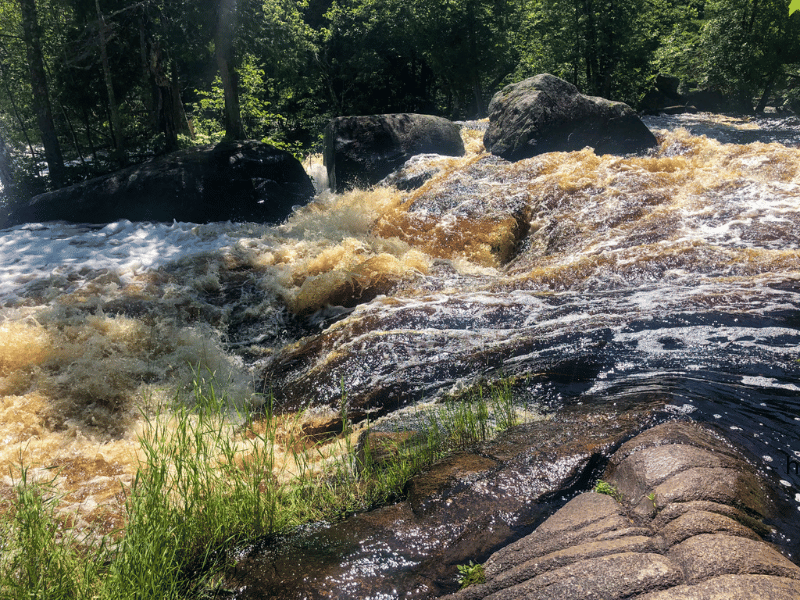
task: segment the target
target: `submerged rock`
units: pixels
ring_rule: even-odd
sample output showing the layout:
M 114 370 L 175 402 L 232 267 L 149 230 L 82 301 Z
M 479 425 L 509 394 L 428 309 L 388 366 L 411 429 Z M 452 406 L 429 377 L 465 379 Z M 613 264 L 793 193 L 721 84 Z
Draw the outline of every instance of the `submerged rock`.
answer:
M 383 237 L 395 237 L 423 250 L 431 256 L 446 259 L 464 255 L 477 264 L 494 267 L 508 263 L 517 255 L 522 242 L 529 232 L 532 214 L 532 200 L 527 188 L 527 177 L 517 174 L 512 165 L 496 157 L 484 154 L 472 160 L 468 166 L 457 169 L 442 168 L 442 172 L 422 189 L 408 195 L 407 201 L 393 213 L 379 219 L 373 227 L 373 232 Z
M 656 138 L 627 104 L 580 94 L 574 85 L 548 74 L 542 74 L 504 88 L 493 97 L 489 107 L 490 125 L 484 137 L 484 145 L 488 151 L 505 159 L 516 161 L 547 152 L 574 151 L 589 146 L 598 154 L 621 154 L 638 153 L 657 146 Z
M 422 398 L 433 398 L 442 391 L 500 370 L 510 375 L 527 372 L 567 371 L 576 377 L 583 371 L 588 379 L 594 376 L 606 359 L 602 351 L 613 335 L 606 327 L 581 336 L 581 354 L 565 358 L 557 348 L 572 344 L 577 337 L 571 334 L 553 335 L 547 324 L 536 323 L 535 313 L 550 304 L 552 299 L 516 293 L 511 304 L 505 294 L 484 294 L 475 297 L 453 296 L 447 298 L 435 295 L 423 302 L 419 299 L 383 298 L 360 306 L 352 313 L 317 336 L 304 338 L 268 360 L 260 376 L 265 386 L 263 391 L 274 396 L 276 409 L 283 411 L 309 411 L 318 418 L 328 414 L 332 429 L 340 428 L 342 401 L 346 400 L 347 415 L 355 422 L 384 415 L 417 402 Z M 546 343 L 555 346 L 555 350 L 547 350 Z
M 289 216 L 294 206 L 308 202 L 314 195 L 314 186 L 299 161 L 287 152 L 257 141 L 234 141 L 175 152 L 161 157 L 65 188 L 36 196 L 28 203 L 17 207 L 2 226 L 31 222 L 42 222 L 60 220 L 82 223 L 106 223 L 124 219 L 132 221 L 190 222 L 201 223 L 220 221 L 251 221 L 263 223 L 277 223 Z
M 800 568 L 760 537 L 771 533 L 762 521 L 778 509 L 767 491 L 768 486 L 734 449 L 708 430 L 687 422 L 669 422 L 647 431 L 626 443 L 612 456 L 603 478 L 614 487 L 615 496 L 586 492 L 573 499 L 529 535 L 493 554 L 485 564 L 486 582 L 448 596 L 449 600 L 569 598 L 575 600 L 601 597 L 609 600 L 630 598 L 667 600 L 693 598 L 749 598 L 800 599 Z
M 380 185 L 391 186 L 402 191 L 407 191 L 414 190 L 422 186 L 426 182 L 446 168 L 446 163 L 447 157 L 436 154 L 421 154 L 410 157 L 402 166 L 380 181 Z
M 378 183 L 413 156 L 419 154 L 439 154 L 449 156 L 462 156 L 465 151 L 458 125 L 444 118 L 426 115 L 404 113 L 379 115 L 339 117 L 331 121 L 325 129 L 323 154 L 331 189 L 340 192 L 356 187 L 367 187 Z

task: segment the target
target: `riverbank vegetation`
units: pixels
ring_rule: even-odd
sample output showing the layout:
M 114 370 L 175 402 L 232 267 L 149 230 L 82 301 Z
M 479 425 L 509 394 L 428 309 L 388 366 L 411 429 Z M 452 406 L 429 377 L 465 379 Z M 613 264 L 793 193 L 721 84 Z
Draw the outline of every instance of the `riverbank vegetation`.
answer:
M 504 85 L 546 71 L 575 83 L 584 92 L 638 105 L 659 72 L 679 77 L 688 89 L 713 90 L 741 100 L 740 105 L 762 110 L 767 103 L 796 102 L 800 94 L 800 13 L 789 17 L 787 0 L 678 0 L 625 0 L 610 2 L 599 0 L 447 0 L 177 0 L 1 0 L 0 5 L 0 180 L 5 196 L 26 196 L 140 161 L 157 153 L 228 137 L 262 139 L 302 155 L 318 147 L 321 129 L 329 118 L 340 115 L 420 111 L 458 119 L 485 117 L 491 95 Z
M 478 388 L 457 399 L 420 409 L 414 421 L 422 424 L 412 444 L 398 442 L 391 452 L 379 458 L 370 450 L 368 427 L 351 434 L 349 422 L 344 421 L 341 433 L 323 442 L 309 444 L 292 425 L 300 422 L 273 414 L 269 411 L 255 419 L 232 408 L 238 404 L 219 394 L 213 377 L 198 374 L 195 380 L 193 407 L 179 401 L 149 414 L 141 440 L 143 461 L 132 484 L 124 488 L 126 512 L 123 527 L 107 535 L 73 527 L 74 516 L 60 510 L 58 492 L 49 479 L 36 477 L 23 465 L 19 468 L 13 493 L 0 501 L 0 599 L 133 599 L 208 598 L 223 590 L 222 572 L 232 561 L 235 550 L 261 537 L 288 531 L 304 523 L 335 520 L 401 496 L 407 480 L 447 453 L 489 438 L 518 421 L 509 384 Z

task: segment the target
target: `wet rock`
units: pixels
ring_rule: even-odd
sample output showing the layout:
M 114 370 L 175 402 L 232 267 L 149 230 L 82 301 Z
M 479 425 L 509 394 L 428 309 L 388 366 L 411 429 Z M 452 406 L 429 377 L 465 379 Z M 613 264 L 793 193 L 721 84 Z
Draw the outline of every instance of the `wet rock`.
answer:
M 705 500 L 734 506 L 763 515 L 764 511 L 763 500 L 757 478 L 752 473 L 744 473 L 736 469 L 708 468 L 693 468 L 676 475 L 653 489 L 653 493 L 656 505 L 697 500 Z M 633 510 L 639 514 L 651 512 L 645 500 L 641 500 Z
M 738 521 L 753 522 L 765 518 L 774 509 L 764 481 L 749 485 L 756 472 L 725 442 L 709 431 L 691 423 L 671 422 L 651 429 L 627 442 L 612 456 L 603 478 L 617 488 L 616 497 L 587 492 L 574 498 L 529 535 L 493 554 L 485 563 L 486 583 L 471 587 L 447 597 L 452 600 L 531 598 L 585 598 L 666 600 L 692 598 L 800 598 L 800 568 L 770 546 L 756 533 L 764 527 L 753 529 Z M 732 483 L 730 494 L 720 494 L 719 482 Z M 659 503 L 659 489 L 671 499 L 668 505 Z M 701 485 L 697 471 L 716 483 Z M 642 496 L 650 502 L 650 511 L 642 511 Z M 742 487 L 739 477 L 749 482 Z
M 656 89 L 652 89 L 645 93 L 637 108 L 645 114 L 659 114 L 664 107 L 675 104 L 674 100 L 666 95 L 662 92 Z
M 336 597 L 431 598 L 456 590 L 456 566 L 475 559 L 480 560 L 528 532 L 576 490 L 585 489 L 603 458 L 651 418 L 664 399 L 639 397 L 610 411 L 583 406 L 565 408 L 556 418 L 517 426 L 502 433 L 498 438 L 456 454 L 409 482 L 406 501 L 358 515 L 333 525 L 323 524 L 253 549 L 229 574 L 225 587 L 241 590 L 234 596 L 240 600 L 260 598 L 311 599 Z M 655 551 L 652 539 L 644 538 L 611 498 L 592 494 L 586 504 L 538 535 L 543 545 L 558 539 L 556 530 L 565 528 L 589 544 L 579 556 L 589 558 L 611 554 Z M 557 553 L 564 548 L 550 545 L 546 551 L 554 554 L 549 564 L 569 569 L 575 558 Z M 623 527 L 628 527 L 626 534 L 604 537 Z
M 757 540 L 761 538 L 754 531 L 729 517 L 718 513 L 696 510 L 691 510 L 675 519 L 659 530 L 660 534 L 667 546 L 672 546 L 694 536 L 704 533 L 722 533 Z
M 658 74 L 654 82 L 654 88 L 648 91 L 644 96 L 640 102 L 638 108 L 646 114 L 680 114 L 689 110 L 684 104 L 684 99 L 678 91 L 681 82 L 678 77 L 671 76 L 662 74 Z
M 378 220 L 373 229 L 376 234 L 386 237 L 396 237 L 434 257 L 446 259 L 464 257 L 475 263 L 491 267 L 503 265 L 514 259 L 530 229 L 531 211 L 531 197 L 527 190 L 528 176 L 513 172 L 513 166 L 497 157 L 484 155 L 475 159 L 468 167 L 455 170 L 443 169 L 443 173 L 422 189 L 412 194 L 397 212 Z
M 106 223 L 124 219 L 132 221 L 176 221 L 203 223 L 218 221 L 252 221 L 262 223 L 277 223 L 290 216 L 293 206 L 307 203 L 314 195 L 313 185 L 299 161 L 287 152 L 257 141 L 234 141 L 180 151 L 65 188 L 36 196 L 29 202 L 18 207 L 1 227 L 22 223 L 60 220 L 83 223 Z
M 422 476 L 415 477 L 408 485 L 408 500 L 415 515 L 422 516 L 433 513 L 447 506 L 454 496 L 470 487 L 478 480 L 486 477 L 488 471 L 498 465 L 498 461 L 490 457 L 483 456 L 470 452 L 460 452 L 443 460 L 432 467 Z
M 443 171 L 446 167 L 447 158 L 437 154 L 421 154 L 412 157 L 405 162 L 401 167 L 379 182 L 380 185 L 391 186 L 402 191 L 408 191 L 416 189 L 420 187 L 435 175 Z
M 646 448 L 640 450 L 616 466 L 614 473 L 620 484 L 619 490 L 624 496 L 641 498 L 646 491 L 650 490 L 673 475 L 694 467 L 728 467 L 733 468 L 737 461 L 728 455 L 715 453 L 691 445 L 674 443 L 669 445 Z
M 710 90 L 703 90 L 696 89 L 687 92 L 683 97 L 685 104 L 695 107 L 698 111 L 707 112 L 747 114 L 753 112 L 753 106 L 747 100 L 730 97 L 716 91 Z
M 680 100 L 680 95 L 678 91 L 681 82 L 680 78 L 660 73 L 655 77 L 655 87 L 657 90 L 673 100 Z
M 360 305 L 353 312 L 318 335 L 301 340 L 272 357 L 265 363 L 259 379 L 264 382 L 263 392 L 274 396 L 274 409 L 287 412 L 306 410 L 334 413 L 340 412 L 344 385 L 348 415 L 355 422 L 384 415 L 417 402 L 422 398 L 434 399 L 446 390 L 500 370 L 511 376 L 521 371 L 568 373 L 573 387 L 576 381 L 590 381 L 602 367 L 603 350 L 613 333 L 606 328 L 581 333 L 580 350 L 566 357 L 559 348 L 574 343 L 569 331 L 562 338 L 552 334 L 548 317 L 534 318 L 532 313 L 551 303 L 557 312 L 559 299 L 521 292 L 513 295 L 491 293 L 465 296 L 432 294 L 429 299 L 377 298 L 367 305 Z
M 515 600 L 522 598 L 533 600 L 573 600 L 581 598 L 628 598 L 643 591 L 667 587 L 681 581 L 681 571 L 666 558 L 658 554 L 635 552 L 625 552 L 588 559 L 584 559 L 569 565 L 548 571 L 520 584 L 495 592 L 492 596 L 492 600 Z M 589 572 L 596 576 L 586 576 Z
M 659 114 L 669 115 L 688 114 L 694 114 L 698 112 L 697 108 L 693 106 L 677 105 L 669 105 L 663 107 L 656 111 Z
M 688 583 L 695 583 L 717 575 L 742 573 L 776 575 L 800 580 L 800 568 L 763 542 L 731 535 L 724 533 L 705 533 L 690 538 L 671 548 L 668 553 L 669 558 L 682 569 Z
M 573 151 L 589 146 L 598 154 L 625 154 L 642 152 L 657 145 L 656 138 L 627 104 L 581 95 L 574 85 L 548 74 L 542 74 L 504 88 L 493 97 L 489 107 L 490 125 L 484 137 L 484 145 L 490 153 L 515 161 L 548 152 Z
M 476 597 L 480 597 L 490 590 L 498 591 L 513 588 L 543 573 L 564 567 L 582 561 L 599 557 L 624 553 L 649 553 L 658 550 L 652 539 L 645 535 L 622 537 L 610 540 L 591 541 L 564 549 L 556 550 L 547 554 L 536 557 L 517 565 L 493 578 L 491 586 L 481 590 L 475 589 Z M 466 593 L 462 596 L 469 597 L 470 593 Z
M 323 154 L 331 189 L 340 192 L 356 187 L 368 187 L 378 183 L 413 156 L 419 154 L 438 154 L 450 156 L 462 156 L 465 151 L 458 126 L 444 118 L 426 115 L 404 113 L 379 115 L 340 117 L 333 119 L 325 129 Z
M 537 565 L 543 557 L 547 557 L 546 563 L 559 556 L 567 556 L 596 555 L 596 551 L 606 548 L 613 554 L 620 550 L 619 544 L 605 544 L 598 546 L 591 545 L 599 538 L 609 533 L 634 527 L 633 521 L 624 515 L 618 503 L 609 496 L 597 494 L 582 494 L 569 502 L 528 536 L 502 549 L 490 557 L 484 566 L 487 577 L 491 583 L 495 579 L 512 581 L 506 573 L 510 573 L 512 578 L 518 580 L 520 573 L 529 572 L 539 573 L 535 570 L 531 571 L 532 566 Z M 563 554 L 565 547 L 573 549 L 567 555 Z M 496 585 L 486 583 L 493 589 L 499 589 Z
M 797 580 L 793 579 L 762 575 L 725 575 L 713 578 L 696 585 L 683 585 L 665 591 L 639 596 L 637 600 L 751 600 L 755 598 L 763 598 L 771 600 L 796 600 L 800 597 Z
M 646 516 L 651 514 L 655 506 L 696 501 L 705 501 L 744 509 L 747 513 L 765 516 L 768 512 L 767 499 L 755 473 L 725 442 L 698 426 L 675 422 L 650 431 L 625 444 L 611 460 L 607 476 L 620 492 L 626 504 L 638 515 Z
M 761 537 L 767 537 L 774 531 L 759 519 L 731 506 L 707 501 L 691 501 L 687 502 L 672 503 L 662 507 L 657 507 L 657 514 L 651 525 L 655 529 L 661 531 L 666 540 L 672 537 L 672 542 L 676 543 L 689 536 L 682 536 L 682 530 L 697 526 L 695 522 L 702 515 L 708 513 L 727 517 Z M 730 525 L 723 526 L 719 523 L 730 523 L 726 521 L 717 522 L 714 530 L 723 530 Z M 688 514 L 692 515 L 692 519 L 687 523 L 681 519 Z M 707 530 L 699 530 L 695 533 L 710 532 Z M 745 537 L 750 534 L 739 533 Z

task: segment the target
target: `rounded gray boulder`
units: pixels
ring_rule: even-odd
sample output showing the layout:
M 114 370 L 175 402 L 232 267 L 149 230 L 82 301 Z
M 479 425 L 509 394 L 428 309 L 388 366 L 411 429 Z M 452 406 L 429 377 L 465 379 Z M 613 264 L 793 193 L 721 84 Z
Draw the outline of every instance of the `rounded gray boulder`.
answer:
M 437 154 L 449 156 L 462 156 L 465 151 L 458 124 L 440 117 L 408 113 L 339 117 L 332 120 L 325 129 L 323 154 L 331 189 L 337 193 L 357 187 L 368 187 L 378 183 L 402 165 L 413 156 L 420 154 Z
M 313 184 L 298 160 L 290 153 L 257 141 L 229 141 L 213 146 L 197 147 L 153 158 L 143 163 L 38 196 L 16 206 L 0 228 L 22 223 L 60 220 L 85 223 L 106 223 L 118 220 L 170 222 L 174 220 L 201 223 L 219 221 L 250 221 L 264 223 L 280 222 L 290 215 L 295 205 L 306 204 L 314 195 Z
M 627 104 L 581 94 L 575 86 L 550 74 L 542 74 L 504 88 L 493 97 L 489 107 L 490 125 L 484 137 L 484 145 L 489 152 L 508 160 L 516 161 L 547 152 L 580 150 L 588 146 L 593 148 L 597 154 L 623 154 L 640 153 L 657 145 L 656 138 Z

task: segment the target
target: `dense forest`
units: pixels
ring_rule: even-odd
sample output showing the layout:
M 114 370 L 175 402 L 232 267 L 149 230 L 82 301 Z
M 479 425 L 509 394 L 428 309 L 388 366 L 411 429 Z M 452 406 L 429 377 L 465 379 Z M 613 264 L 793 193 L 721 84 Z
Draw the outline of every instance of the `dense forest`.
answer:
M 24 196 L 65 185 L 160 153 L 228 137 L 262 139 L 300 155 L 317 149 L 322 125 L 335 115 L 395 112 L 422 112 L 460 119 L 484 117 L 492 94 L 504 85 L 546 71 L 576 84 L 582 92 L 627 102 L 637 108 L 659 72 L 679 77 L 685 86 L 724 93 L 759 111 L 767 105 L 800 106 L 800 14 L 788 15 L 788 0 L 365 0 L 0 0 L 0 194 Z

